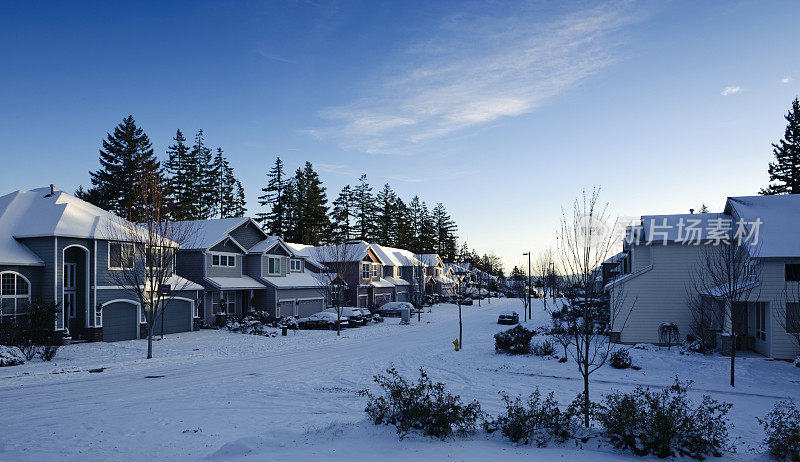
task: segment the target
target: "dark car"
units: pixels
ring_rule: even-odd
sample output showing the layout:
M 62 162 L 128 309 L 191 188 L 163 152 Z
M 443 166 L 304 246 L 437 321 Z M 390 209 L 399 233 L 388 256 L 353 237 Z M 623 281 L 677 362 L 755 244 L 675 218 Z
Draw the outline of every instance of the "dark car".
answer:
M 465 298 L 461 300 L 461 305 L 473 305 L 473 299 L 469 297 L 465 297 Z
M 367 321 L 364 318 L 359 308 L 353 307 L 342 307 L 338 309 L 341 310 L 341 318 L 348 320 L 350 327 L 355 327 L 365 325 Z M 326 312 L 330 312 L 337 316 L 337 308 L 329 308 L 324 311 Z
M 519 323 L 519 316 L 517 312 L 513 311 L 504 311 L 499 314 L 498 319 L 498 324 L 514 325 Z
M 308 317 L 299 319 L 298 324 L 301 329 L 324 329 L 335 330 L 338 322 L 341 327 L 348 327 L 349 323 L 345 317 L 338 321 L 336 315 L 337 314 L 323 311 L 312 315 Z

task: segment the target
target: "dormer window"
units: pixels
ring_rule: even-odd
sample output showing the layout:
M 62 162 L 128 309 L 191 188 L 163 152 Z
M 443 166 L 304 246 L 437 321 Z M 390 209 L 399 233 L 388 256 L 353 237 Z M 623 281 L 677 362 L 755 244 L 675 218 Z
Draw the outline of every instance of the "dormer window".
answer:
M 373 264 L 372 267 L 371 271 L 371 275 L 373 278 L 378 277 L 378 271 L 379 265 L 377 264 Z
M 393 273 L 395 278 L 399 278 L 400 276 L 400 268 L 396 266 L 394 266 L 393 269 Z
M 301 260 L 297 259 L 291 259 L 290 262 L 290 270 L 294 272 L 298 272 L 302 270 L 302 265 Z
M 368 263 L 362 263 L 362 268 L 361 275 L 362 279 L 370 279 L 371 270 L 370 269 L 370 264 Z

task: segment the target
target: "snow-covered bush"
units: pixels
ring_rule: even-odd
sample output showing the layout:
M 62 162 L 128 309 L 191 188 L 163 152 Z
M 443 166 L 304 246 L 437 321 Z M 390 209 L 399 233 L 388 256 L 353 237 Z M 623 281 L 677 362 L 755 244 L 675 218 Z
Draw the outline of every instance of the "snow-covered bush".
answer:
M 638 343 L 640 344 L 636 344 L 632 347 L 635 349 L 647 351 L 653 351 L 658 349 L 655 345 L 648 343 Z
M 63 340 L 62 332 L 53 330 L 53 319 L 61 310 L 58 304 L 54 302 L 43 302 L 39 300 L 34 300 L 29 304 L 27 315 L 19 318 L 10 325 L 13 335 L 14 346 L 18 347 L 24 357 L 29 361 L 38 355 L 43 361 L 50 361 L 55 355 Z
M 674 385 L 662 391 L 655 391 L 639 386 L 631 393 L 616 392 L 605 396 L 595 413 L 595 417 L 602 427 L 602 433 L 617 448 L 629 450 L 638 456 L 653 455 L 662 458 L 667 457 L 686 456 L 701 460 L 708 455 L 721 456 L 722 452 L 734 449 L 729 443 L 728 429 L 730 425 L 727 415 L 732 405 L 727 403 L 721 403 L 705 395 L 701 403 L 695 407 L 686 394 L 692 382 L 680 382 L 676 377 Z
M 513 328 L 494 335 L 496 351 L 514 355 L 527 354 L 531 352 L 530 342 L 535 333 L 519 325 Z
M 795 367 L 800 367 L 800 355 L 798 355 L 795 359 L 793 363 Z
M 258 335 L 263 336 L 274 337 L 278 334 L 268 326 L 251 316 L 247 316 L 240 320 L 231 319 L 227 321 L 225 328 L 230 332 L 237 332 L 250 335 Z
M 670 322 L 664 322 L 659 325 L 659 341 L 662 345 L 666 344 L 670 350 L 671 346 L 677 344 L 679 340 L 680 336 L 679 330 L 678 326 L 674 323 Z
M 282 319 L 279 324 L 283 327 L 287 327 L 288 329 L 292 329 L 296 330 L 299 329 L 299 324 L 297 318 L 292 317 L 288 317 Z
M 463 435 L 474 433 L 478 421 L 483 415 L 477 400 L 464 405 L 458 395 L 452 395 L 446 391 L 444 383 L 432 382 L 424 370 L 420 367 L 420 376 L 416 383 L 411 383 L 401 376 L 394 368 L 389 368 L 386 375 L 375 375 L 374 380 L 384 392 L 383 396 L 375 396 L 367 391 L 361 393 L 369 398 L 365 411 L 376 425 L 381 424 L 394 425 L 398 434 L 402 439 L 412 430 L 419 430 L 426 436 L 444 439 L 454 434 Z
M 609 364 L 613 367 L 617 369 L 626 369 L 631 367 L 632 361 L 630 355 L 627 350 L 623 349 L 617 349 L 610 354 Z
M 503 434 L 513 442 L 519 444 L 534 444 L 539 447 L 543 447 L 553 440 L 560 444 L 571 438 L 580 424 L 576 419 L 576 414 L 572 406 L 563 411 L 559 408 L 553 392 L 543 398 L 537 387 L 525 403 L 519 396 L 513 399 L 506 395 L 501 394 L 507 410 L 493 422 L 487 422 L 486 426 L 499 428 Z
M 800 461 L 800 411 L 792 401 L 782 401 L 775 404 L 773 410 L 766 415 L 764 419 L 757 418 L 759 422 L 763 427 L 766 434 L 763 444 L 767 449 L 770 455 L 777 460 L 783 460 Z
M 0 345 L 0 367 L 13 366 L 23 364 L 26 360 L 21 351 L 16 347 L 12 347 Z
M 532 348 L 533 354 L 537 356 L 553 356 L 555 353 L 555 347 L 552 342 L 548 338 L 542 342 L 534 344 Z

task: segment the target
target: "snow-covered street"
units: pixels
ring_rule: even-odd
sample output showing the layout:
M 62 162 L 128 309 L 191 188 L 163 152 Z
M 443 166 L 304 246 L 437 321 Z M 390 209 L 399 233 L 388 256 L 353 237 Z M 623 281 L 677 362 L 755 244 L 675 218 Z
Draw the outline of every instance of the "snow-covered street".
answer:
M 145 341 L 79 344 L 62 348 L 52 363 L 36 362 L 0 370 L 0 460 L 34 460 L 213 459 L 322 460 L 415 458 L 464 460 L 553 458 L 586 459 L 588 450 L 597 460 L 627 458 L 591 441 L 580 453 L 575 447 L 516 447 L 498 434 L 488 436 L 481 431 L 473 437 L 442 442 L 415 436 L 400 442 L 391 427 L 371 426 L 363 410 L 366 400 L 356 392 L 373 385 L 371 378 L 393 364 L 404 375 L 412 375 L 422 365 L 434 380 L 446 382 L 449 389 L 466 400 L 478 399 L 484 410 L 495 415 L 502 408 L 498 391 L 527 394 L 537 385 L 545 392 L 554 391 L 562 406 L 570 402 L 582 387 L 574 364 L 531 356 L 513 357 L 495 354 L 492 335 L 509 327 L 496 325 L 498 311 L 514 307 L 521 313 L 520 299 L 497 299 L 464 309 L 464 349 L 455 353 L 451 342 L 458 336 L 457 307 L 442 304 L 405 327 L 396 320 L 343 331 L 341 338 L 328 331 L 300 331 L 272 339 L 214 330 L 170 335 L 155 345 L 155 360 L 144 360 Z M 637 384 L 659 387 L 669 385 L 679 370 L 681 380 L 694 379 L 693 397 L 705 393 L 734 404 L 731 417 L 737 424 L 731 436 L 740 437 L 738 458 L 760 458 L 746 449 L 757 446 L 763 435 L 754 417 L 764 415 L 777 400 L 798 396 L 800 389 L 800 370 L 790 364 L 755 356 L 737 359 L 737 388 L 727 386 L 728 359 L 718 356 L 682 356 L 675 347 L 671 351 L 630 349 L 634 362 L 642 369 L 619 371 L 606 366 L 592 377 L 592 399 L 613 389 L 630 389 Z M 547 315 L 535 304 L 536 317 L 527 327 L 546 325 Z

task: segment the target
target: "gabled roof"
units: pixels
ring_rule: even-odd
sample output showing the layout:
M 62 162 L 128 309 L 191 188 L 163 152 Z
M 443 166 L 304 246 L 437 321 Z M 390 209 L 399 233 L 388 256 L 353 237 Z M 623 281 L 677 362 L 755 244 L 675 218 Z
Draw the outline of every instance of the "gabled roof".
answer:
M 130 223 L 119 217 L 62 191 L 56 189 L 51 196 L 49 187 L 29 190 L 19 190 L 0 197 L 0 264 L 25 265 L 42 265 L 43 261 L 29 249 L 15 239 L 31 237 L 69 237 L 91 239 L 104 239 L 125 234 Z
M 413 256 L 428 266 L 439 266 L 441 263 L 443 266 L 443 262 L 438 254 L 417 254 Z
M 243 224 L 252 220 L 248 217 L 238 217 L 236 218 L 208 219 L 209 220 L 195 220 L 180 222 L 185 225 L 191 230 L 193 235 L 189 240 L 182 248 L 188 250 L 205 250 L 209 249 L 227 238 L 233 242 L 241 249 L 246 252 L 242 245 L 237 242 L 228 234 Z
M 730 216 L 720 213 L 696 213 L 692 214 L 654 215 L 646 215 L 641 217 L 640 241 L 658 244 L 665 242 L 670 242 L 690 244 L 698 240 L 703 242 L 714 237 L 720 237 L 720 234 L 714 235 L 715 230 L 720 231 L 722 236 L 727 236 L 730 231 Z
M 762 223 L 758 227 L 758 239 L 755 245 L 759 246 L 756 256 L 763 258 L 800 258 L 800 239 L 797 238 L 800 227 L 800 194 L 792 194 L 788 195 L 774 195 L 729 197 L 726 203 L 725 212 L 733 217 L 735 230 L 739 219 L 749 225 L 759 219 Z
M 319 256 L 315 246 L 293 243 L 285 243 L 287 247 L 289 247 L 295 255 L 305 258 L 306 263 L 309 263 L 318 268 L 324 269 L 325 265 L 317 259 Z
M 283 248 L 289 256 L 296 256 L 294 249 L 287 245 L 280 237 L 276 236 L 270 236 L 265 239 L 259 242 L 249 249 L 249 253 L 265 253 L 269 251 L 277 245 Z
M 357 262 L 361 261 L 371 253 L 375 254 L 379 263 L 384 263 L 371 245 L 364 241 L 348 241 L 347 243 L 335 245 L 314 247 L 313 250 L 308 250 L 313 254 L 315 259 L 323 263 L 328 262 L 338 261 Z

